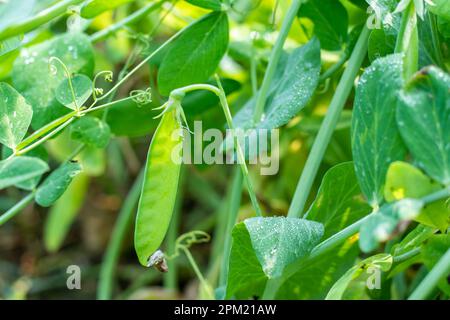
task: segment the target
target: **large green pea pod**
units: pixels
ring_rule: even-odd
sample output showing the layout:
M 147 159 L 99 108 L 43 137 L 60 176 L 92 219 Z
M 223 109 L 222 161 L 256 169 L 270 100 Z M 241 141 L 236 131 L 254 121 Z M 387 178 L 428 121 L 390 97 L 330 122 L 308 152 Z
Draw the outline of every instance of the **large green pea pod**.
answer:
M 169 226 L 176 199 L 181 163 L 181 152 L 177 152 L 182 144 L 181 128 L 175 108 L 165 113 L 153 137 L 148 153 L 144 179 L 141 195 L 138 207 L 135 228 L 135 249 L 141 264 L 147 266 L 149 257 L 158 249 L 163 241 Z

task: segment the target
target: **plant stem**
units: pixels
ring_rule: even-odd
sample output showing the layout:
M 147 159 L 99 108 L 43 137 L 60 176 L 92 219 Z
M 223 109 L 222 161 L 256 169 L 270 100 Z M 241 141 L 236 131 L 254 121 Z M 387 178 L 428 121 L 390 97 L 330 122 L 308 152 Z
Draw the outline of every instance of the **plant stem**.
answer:
M 181 169 L 177 195 L 172 217 L 169 228 L 167 233 L 166 244 L 166 252 L 176 252 L 176 242 L 179 232 L 181 212 L 181 208 L 183 200 L 183 196 L 182 192 L 184 184 L 184 177 L 186 173 L 184 168 L 182 165 Z M 164 274 L 163 279 L 164 287 L 171 290 L 176 290 L 178 284 L 177 259 L 167 259 L 168 272 Z
M 403 74 L 405 82 L 418 70 L 419 50 L 419 44 L 417 24 L 417 18 L 415 10 L 414 2 L 412 0 L 403 13 L 402 18 L 401 26 L 398 35 L 395 48 L 395 53 L 403 53 L 404 55 Z
M 436 63 L 439 67 L 445 71 L 447 71 L 447 69 L 442 55 L 441 46 L 439 35 L 437 28 L 437 24 L 435 15 L 433 14 L 428 10 L 427 15 L 428 20 L 430 25 L 432 40 L 434 51 L 435 53 Z
M 240 171 L 236 170 L 233 180 L 229 206 L 228 211 L 228 218 L 225 235 L 225 240 L 223 250 L 221 266 L 219 280 L 219 287 L 226 285 L 228 274 L 229 259 L 230 255 L 231 245 L 232 240 L 231 233 L 234 225 L 235 225 L 238 215 L 241 202 L 242 192 L 242 175 Z
M 25 197 L 17 203 L 15 205 L 2 215 L 0 217 L 0 226 L 7 222 L 8 221 L 22 211 L 26 206 L 32 202 L 35 196 L 35 195 L 34 191 Z
M 161 1 L 149 3 L 125 18 L 110 26 L 91 35 L 90 38 L 91 42 L 95 43 L 104 39 L 115 33 L 119 30 L 125 26 L 132 24 L 137 21 L 143 18 L 153 11 L 161 7 L 165 1 L 161 0 Z
M 450 274 L 450 249 L 447 249 L 446 253 L 442 257 L 438 262 L 421 282 L 411 295 L 409 296 L 408 300 L 422 300 L 427 298 L 431 293 L 440 280 L 446 277 Z
M 31 17 L 25 20 L 9 26 L 0 32 L 0 41 L 4 40 L 11 37 L 26 33 L 46 23 L 62 14 L 66 12 L 69 7 L 73 5 L 77 5 L 85 0 L 63 0 Z
M 396 263 L 400 263 L 405 261 L 420 254 L 421 248 L 415 248 L 405 253 L 400 255 L 393 258 L 393 262 Z
M 354 84 L 354 80 L 358 73 L 361 65 L 366 55 L 368 39 L 370 32 L 367 27 L 364 27 L 355 46 L 354 50 L 349 60 L 348 65 L 339 83 L 335 93 L 332 99 L 328 110 L 317 135 L 303 170 L 298 184 L 295 191 L 293 199 L 288 212 L 288 217 L 301 217 L 303 210 L 319 167 L 339 119 L 341 112 Z
M 30 151 L 41 144 L 49 139 L 61 131 L 71 123 L 73 122 L 75 118 L 73 117 L 72 117 L 54 130 L 49 133 L 39 140 L 28 146 L 20 150 L 15 152 L 16 157 L 17 156 L 22 155 Z
M 423 197 L 421 199 L 425 204 L 429 204 L 436 201 L 446 198 L 450 197 L 450 187 L 439 190 L 439 191 L 436 192 Z
M 128 194 L 120 211 L 116 222 L 102 262 L 99 278 L 97 298 L 103 300 L 111 299 L 112 295 L 115 268 L 119 258 L 122 243 L 125 236 L 130 227 L 132 221 L 134 210 L 139 199 L 143 178 L 143 170 L 137 178 Z
M 216 75 L 216 79 L 220 88 L 207 84 L 195 84 L 180 88 L 173 91 L 174 92 L 179 92 L 186 93 L 191 91 L 200 90 L 206 90 L 216 94 L 219 98 L 226 120 L 228 127 L 232 130 L 234 130 L 231 113 L 228 104 L 227 100 L 226 95 L 221 85 L 218 77 Z M 257 216 L 262 216 L 262 212 L 259 206 L 255 192 L 253 186 L 249 177 L 248 170 L 243 152 L 241 147 L 238 141 L 236 136 L 234 136 L 234 143 L 240 166 L 243 174 L 244 182 L 248 191 L 251 202 Z
M 269 89 L 277 66 L 282 52 L 283 50 L 283 46 L 299 9 L 302 2 L 302 0 L 293 0 L 284 19 L 278 37 L 272 50 L 268 66 L 265 73 L 263 81 L 261 86 L 260 91 L 257 97 L 253 119 L 255 124 L 260 121 L 263 113 Z
M 334 64 L 321 75 L 320 74 L 319 82 L 323 82 L 327 79 L 334 75 L 337 71 L 339 71 L 342 66 L 344 65 L 348 58 L 347 54 L 343 53 L 342 55 L 336 63 Z
M 207 294 L 208 295 L 208 299 L 214 299 L 214 294 L 211 289 L 211 288 L 208 283 L 203 276 L 195 260 L 188 249 L 184 247 L 181 248 L 185 254 L 197 277 L 198 278 L 201 285 Z

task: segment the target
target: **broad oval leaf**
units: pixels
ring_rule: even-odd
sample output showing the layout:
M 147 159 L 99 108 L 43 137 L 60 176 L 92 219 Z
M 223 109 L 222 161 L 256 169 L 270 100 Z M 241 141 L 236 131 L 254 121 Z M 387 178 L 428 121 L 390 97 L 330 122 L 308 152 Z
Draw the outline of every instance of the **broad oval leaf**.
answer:
M 326 50 L 340 50 L 348 40 L 348 15 L 346 9 L 339 1 L 333 0 L 309 0 L 300 7 L 298 14 L 299 18 L 309 18 L 314 24 L 314 34 L 320 39 L 321 47 Z
M 81 141 L 87 145 L 92 146 L 98 148 L 102 148 L 106 147 L 109 141 L 110 137 L 110 129 L 107 123 L 97 118 L 90 116 L 84 116 L 75 122 L 71 127 L 71 138 L 75 140 Z
M 358 220 L 368 214 L 372 210 L 365 201 L 358 184 L 354 170 L 353 162 L 347 162 L 335 166 L 328 170 L 324 176 L 317 195 L 313 203 L 305 216 L 309 219 L 323 223 L 325 229 L 324 238 L 325 239 L 338 232 L 348 225 Z
M 83 5 L 81 9 L 80 14 L 83 18 L 90 19 L 91 19 L 103 13 L 103 12 L 108 11 L 125 4 L 134 1 L 132 0 L 92 0 Z
M 44 229 L 44 243 L 47 250 L 51 252 L 57 251 L 62 245 L 71 226 L 83 204 L 88 190 L 89 179 L 84 173 L 77 175 L 64 193 L 54 204 L 51 208 L 46 219 Z
M 315 245 L 317 245 L 322 237 L 324 232 L 323 225 L 317 222 L 294 218 L 276 217 L 258 217 L 247 219 L 244 222 L 249 234 L 253 248 L 265 274 L 270 278 L 280 277 L 285 267 L 294 261 L 308 255 Z
M 89 77 L 81 74 L 76 74 L 78 75 L 73 76 L 71 80 L 72 84 L 71 85 L 69 79 L 64 79 L 56 89 L 55 92 L 56 99 L 62 104 L 67 107 L 73 110 L 79 110 L 92 94 L 92 82 Z
M 182 142 L 180 129 L 180 125 L 176 119 L 175 110 L 165 113 L 154 135 L 148 152 L 144 180 L 138 207 L 135 226 L 134 243 L 137 255 L 141 264 L 147 266 L 149 257 L 159 248 L 165 236 L 170 223 L 176 198 L 181 164 L 181 152 L 177 152 Z
M 214 12 L 205 16 L 188 27 L 182 33 L 172 44 L 168 52 L 165 56 L 158 71 L 158 88 L 162 95 L 169 95 L 172 90 L 195 83 L 200 83 L 206 81 L 214 73 L 228 46 L 228 18 L 226 14 L 222 12 Z
M 406 151 L 396 125 L 395 114 L 398 95 L 402 85 L 402 60 L 401 55 L 391 55 L 377 60 L 363 73 L 357 86 L 352 123 L 352 149 L 356 174 L 362 191 L 372 207 L 378 207 L 383 201 L 383 191 L 386 173 L 390 164 L 394 161 L 403 159 Z
M 320 55 L 320 43 L 316 37 L 306 44 L 296 49 L 289 55 L 285 55 L 281 58 L 274 77 L 273 85 L 270 89 L 265 110 L 263 120 L 255 126 L 261 128 L 270 129 L 277 128 L 287 123 L 304 108 L 311 98 L 318 84 L 321 66 Z M 255 103 L 254 97 L 237 113 L 233 120 L 235 127 L 247 129 L 253 127 L 253 115 Z
M 18 157 L 14 157 L 10 159 L 6 160 L 0 162 L 0 189 L 3 189 L 7 187 L 22 183 L 26 181 L 40 176 L 49 170 L 48 164 L 38 158 L 23 156 Z
M 74 177 L 80 173 L 82 169 L 79 163 L 70 161 L 63 164 L 49 175 L 39 187 L 37 190 L 35 199 L 38 204 L 44 207 L 50 206 L 58 200 L 64 193 L 72 181 Z
M 17 91 L 7 83 L 0 83 L 0 142 L 13 150 L 22 140 L 26 133 L 31 122 L 33 112 L 31 107 Z
M 430 177 L 445 185 L 450 185 L 450 100 L 449 96 L 450 84 L 450 76 L 435 67 L 429 67 L 416 74 L 411 82 L 407 84 L 406 88 L 401 92 L 400 99 L 397 109 L 397 121 L 399 129 L 405 143 L 416 161 L 418 166 L 424 169 Z
M 91 77 L 94 67 L 94 58 L 93 49 L 89 37 L 83 34 L 72 32 L 57 36 L 50 40 L 21 50 L 20 56 L 15 60 L 12 72 L 12 79 L 15 87 L 26 99 L 31 104 L 33 111 L 32 128 L 37 129 L 64 114 L 68 112 L 68 109 L 62 106 L 55 98 L 54 91 L 66 77 L 61 67 L 57 63 L 55 66 L 57 69 L 56 75 L 49 70 L 49 59 L 53 56 L 57 57 L 65 63 L 71 73 L 80 73 Z
M 340 300 L 351 281 L 359 277 L 362 273 L 370 268 L 376 268 L 381 271 L 385 272 L 389 271 L 393 262 L 393 258 L 390 254 L 386 254 L 382 253 L 368 258 L 360 262 L 346 272 L 332 287 L 327 295 L 326 300 Z

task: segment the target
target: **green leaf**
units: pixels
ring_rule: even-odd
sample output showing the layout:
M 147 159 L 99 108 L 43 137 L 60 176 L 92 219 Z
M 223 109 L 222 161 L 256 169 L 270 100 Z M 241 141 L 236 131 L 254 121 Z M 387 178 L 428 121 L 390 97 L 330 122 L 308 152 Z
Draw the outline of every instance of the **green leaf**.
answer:
M 326 297 L 326 300 L 340 300 L 352 280 L 356 279 L 370 268 L 376 268 L 386 273 L 392 267 L 393 259 L 391 255 L 382 253 L 368 258 L 360 262 L 345 273 L 333 286 Z
M 415 75 L 413 79 L 401 93 L 399 103 L 397 109 L 397 121 L 400 132 L 407 146 L 419 167 L 423 168 L 426 173 L 435 180 L 446 185 L 450 185 L 450 138 L 450 99 L 448 93 L 450 89 L 450 76 L 433 66 L 424 69 Z
M 404 221 L 409 221 L 416 218 L 419 214 L 424 205 L 423 201 L 414 199 L 403 199 L 396 202 L 384 205 L 364 222 L 361 227 L 360 230 L 359 244 L 362 251 L 367 253 L 377 248 L 380 242 L 384 242 L 392 238 L 393 235 L 397 228 L 403 228 L 406 226 L 400 223 Z
M 70 161 L 63 164 L 49 175 L 39 187 L 37 190 L 35 199 L 38 204 L 44 207 L 49 207 L 59 199 L 64 193 L 72 181 L 74 177 L 80 173 L 82 169 L 79 163 Z
M 10 186 L 16 185 L 36 177 L 40 177 L 41 175 L 49 170 L 48 164 L 40 159 L 31 157 L 23 156 L 19 157 L 14 157 L 10 159 L 6 160 L 0 162 L 0 190 Z
M 51 252 L 59 250 L 72 224 L 83 204 L 87 193 L 89 180 L 87 176 L 83 174 L 79 174 L 74 179 L 65 192 L 55 203 L 50 210 L 45 223 L 44 230 L 44 241 L 46 249 Z
M 356 174 L 362 191 L 372 207 L 378 207 L 383 201 L 383 191 L 386 173 L 390 164 L 394 161 L 403 159 L 406 151 L 397 128 L 395 118 L 395 108 L 399 91 L 402 85 L 402 60 L 401 55 L 393 55 L 377 60 L 365 71 L 361 77 L 356 90 L 352 123 L 352 148 Z
M 181 152 L 176 151 L 182 144 L 182 140 L 180 134 L 180 125 L 177 120 L 175 114 L 176 110 L 165 113 L 153 137 L 148 153 L 144 180 L 137 212 L 135 227 L 134 242 L 135 248 L 139 261 L 142 265 L 147 266 L 149 257 L 159 248 L 167 232 L 175 203 L 179 179 L 181 159 Z M 177 129 L 179 133 L 174 133 Z
M 120 6 L 133 1 L 134 0 L 91 0 L 82 6 L 80 13 L 82 17 L 87 19 L 91 19 L 107 11 L 112 10 Z
M 56 65 L 57 73 L 53 74 L 49 69 L 49 59 L 53 56 L 57 57 L 65 63 L 71 73 L 80 73 L 91 77 L 94 67 L 94 58 L 92 46 L 88 36 L 80 33 L 66 33 L 44 42 L 21 50 L 20 56 L 15 60 L 12 72 L 12 78 L 15 88 L 23 95 L 33 108 L 32 128 L 37 129 L 64 114 L 68 112 L 68 109 L 62 106 L 55 98 L 54 91 L 66 77 L 60 65 Z
M 433 4 L 427 4 L 427 8 L 433 13 L 447 20 L 450 20 L 450 2 L 447 0 L 432 0 Z
M 158 72 L 158 88 L 162 95 L 169 95 L 172 90 L 191 84 L 205 82 L 214 73 L 228 46 L 228 19 L 226 14 L 221 12 L 214 12 L 205 16 L 194 23 L 190 26 L 171 44 L 169 52 L 165 55 Z
M 301 18 L 309 18 L 314 24 L 314 33 L 319 39 L 322 48 L 326 50 L 341 50 L 348 39 L 348 15 L 346 9 L 339 1 L 333 0 L 309 0 L 299 8 L 298 16 Z
M 98 148 L 102 148 L 106 147 L 109 142 L 110 136 L 110 129 L 107 123 L 97 118 L 90 116 L 84 116 L 75 122 L 71 127 L 71 138 L 75 140 L 81 141 L 87 145 L 92 146 Z
M 395 48 L 396 40 L 396 36 L 387 34 L 383 29 L 374 29 L 371 33 L 369 38 L 368 47 L 368 53 L 370 61 L 374 61 L 379 58 L 386 56 L 394 52 Z
M 0 83 L 0 142 L 13 150 L 22 140 L 26 133 L 31 122 L 33 112 L 31 107 L 17 91 L 7 83 Z
M 69 79 L 65 78 L 57 88 L 56 87 L 55 94 L 56 98 L 60 103 L 69 108 L 73 110 L 79 110 L 91 95 L 92 93 L 92 82 L 89 77 L 81 74 L 77 74 L 71 78 L 72 83 L 72 87 L 71 87 Z
M 294 261 L 306 256 L 319 242 L 323 235 L 324 230 L 322 224 L 315 222 L 302 219 L 279 217 L 257 217 L 244 220 L 244 222 L 249 233 L 253 248 L 265 274 L 270 278 L 280 277 L 285 267 Z
M 191 4 L 202 8 L 209 9 L 216 11 L 218 11 L 222 10 L 222 2 L 219 0 L 187 0 L 185 1 Z
M 359 251 L 355 238 L 351 238 L 342 245 L 337 247 L 319 259 L 314 259 L 310 262 L 306 263 L 302 268 L 286 281 L 284 283 L 277 292 L 276 299 L 288 299 L 313 300 L 324 299 L 332 286 L 347 270 L 353 266 Z
M 420 247 L 423 243 L 433 235 L 435 231 L 435 229 L 431 227 L 419 224 L 416 228 L 409 232 L 402 241 L 397 244 L 392 248 L 391 252 L 394 256 L 398 256 Z
M 325 226 L 324 240 L 341 230 L 347 225 L 351 224 L 368 214 L 372 209 L 367 205 L 361 192 L 357 181 L 352 162 L 345 162 L 337 165 L 328 170 L 324 176 L 316 197 L 313 203 L 309 209 L 306 215 L 308 219 L 320 222 Z
M 323 226 L 319 223 L 303 219 L 279 217 L 259 217 L 247 219 L 234 227 L 232 234 L 233 240 L 229 263 L 229 271 L 227 285 L 227 298 L 234 296 L 240 299 L 255 296 L 259 296 L 264 288 L 267 279 L 279 277 L 287 265 L 308 255 L 312 248 L 317 245 L 323 234 Z
M 295 49 L 289 56 L 282 57 L 277 68 L 272 87 L 269 92 L 263 121 L 256 125 L 259 128 L 271 129 L 280 127 L 287 123 L 305 107 L 310 100 L 318 84 L 321 66 L 320 57 L 320 43 L 316 37 L 307 44 Z M 247 129 L 253 127 L 253 113 L 255 102 L 254 97 L 237 113 L 233 120 L 235 127 Z
M 421 254 L 426 267 L 430 271 L 437 263 L 447 251 L 450 247 L 450 234 L 442 234 L 438 235 L 435 235 L 428 239 L 427 243 L 422 246 Z M 443 277 L 438 283 L 439 288 L 447 295 L 450 295 L 450 285 L 447 278 Z
M 441 189 L 440 185 L 434 182 L 424 174 L 420 170 L 409 164 L 404 162 L 393 162 L 390 166 L 387 173 L 384 193 L 386 201 L 390 202 L 406 198 L 420 198 L 437 191 Z M 444 232 L 449 226 L 450 209 L 446 204 L 445 199 L 431 203 L 425 206 L 415 220 L 426 225 L 439 229 Z
M 263 270 L 253 249 L 249 233 L 244 223 L 240 223 L 235 225 L 232 232 L 232 246 L 230 254 L 228 280 L 227 279 L 226 299 L 230 298 L 234 296 L 239 299 L 244 299 L 255 295 L 260 296 L 264 290 L 265 284 L 268 279 Z

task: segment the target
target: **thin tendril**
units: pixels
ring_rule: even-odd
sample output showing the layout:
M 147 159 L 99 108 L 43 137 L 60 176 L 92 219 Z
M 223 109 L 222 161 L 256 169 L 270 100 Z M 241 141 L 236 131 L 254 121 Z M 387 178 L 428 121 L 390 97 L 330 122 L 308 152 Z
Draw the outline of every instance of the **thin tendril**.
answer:
M 208 233 L 203 231 L 195 230 L 190 232 L 183 234 L 176 239 L 175 246 L 175 252 L 170 255 L 166 255 L 166 259 L 171 260 L 177 258 L 180 254 L 181 250 L 188 250 L 191 246 L 195 244 L 206 243 L 210 241 L 211 237 Z
M 112 82 L 113 80 L 113 72 L 108 70 L 104 70 L 106 71 L 101 71 L 95 75 L 95 76 L 92 83 L 92 87 L 93 97 L 94 101 L 97 100 L 97 97 L 103 94 L 103 90 L 102 88 L 98 88 L 96 84 L 99 77 L 103 76 L 105 81 L 108 82 Z
M 72 80 L 72 76 L 69 70 L 65 64 L 62 60 L 55 56 L 53 56 L 49 58 L 48 62 L 50 71 L 52 75 L 56 75 L 58 70 L 56 66 L 55 62 L 59 63 L 62 67 L 66 77 L 67 77 L 72 96 L 73 102 L 77 111 L 79 111 L 79 107 L 77 103 L 76 98 L 75 92 L 73 86 Z

